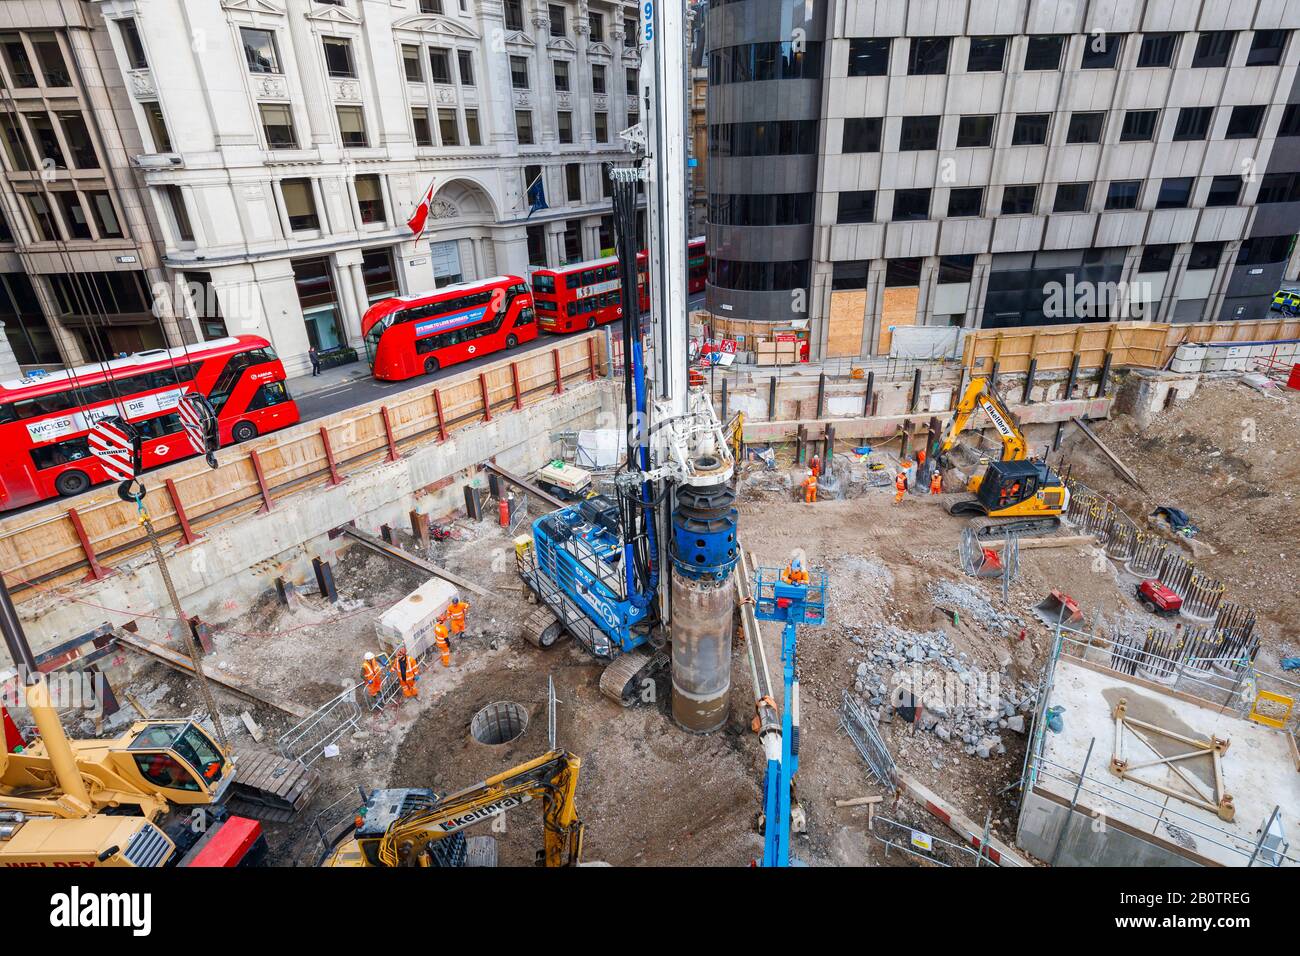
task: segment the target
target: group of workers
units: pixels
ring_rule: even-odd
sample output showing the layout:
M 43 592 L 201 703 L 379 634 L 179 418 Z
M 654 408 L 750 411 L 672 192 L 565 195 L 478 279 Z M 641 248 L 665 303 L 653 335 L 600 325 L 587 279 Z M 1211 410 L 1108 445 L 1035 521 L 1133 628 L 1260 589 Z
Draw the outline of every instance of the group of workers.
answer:
M 817 499 L 817 484 L 821 472 L 819 456 L 814 455 L 809 462 L 809 467 L 802 483 L 805 503 L 815 503 Z M 908 468 L 901 468 L 895 478 L 895 503 L 901 503 L 909 487 L 908 476 Z M 942 475 L 940 469 L 935 468 L 930 476 L 929 487 L 930 494 L 937 495 L 942 493 Z M 918 474 L 923 474 L 926 458 L 926 451 L 922 449 L 917 452 Z
M 363 663 L 363 677 L 369 696 L 373 699 L 381 694 L 386 670 L 399 683 L 404 697 L 409 698 L 418 697 L 417 681 L 420 677 L 420 665 L 418 660 L 408 653 L 404 645 L 399 645 L 395 653 L 385 664 L 371 652 L 365 653 Z M 434 624 L 434 641 L 444 667 L 450 667 L 450 636 L 464 634 L 466 627 L 466 617 L 470 605 L 457 595 Z

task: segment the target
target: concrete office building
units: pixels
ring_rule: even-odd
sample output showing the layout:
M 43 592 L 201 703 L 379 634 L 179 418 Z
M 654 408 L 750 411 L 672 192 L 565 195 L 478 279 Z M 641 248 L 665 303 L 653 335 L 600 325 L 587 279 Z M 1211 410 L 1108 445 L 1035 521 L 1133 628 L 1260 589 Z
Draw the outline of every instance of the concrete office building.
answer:
M 174 286 L 206 293 L 175 296 L 207 337 L 251 332 L 268 338 L 293 374 L 307 368 L 306 350 L 361 345 L 360 318 L 370 303 L 385 296 L 593 257 L 614 246 L 603 164 L 628 159 L 619 132 L 636 120 L 637 6 L 616 2 L 546 2 L 542 0 L 196 0 L 175 2 L 93 0 L 104 18 L 143 144 L 135 161 L 160 224 L 165 269 Z M 435 191 L 427 233 L 414 242 L 404 223 L 432 181 Z M 525 186 L 542 176 L 547 208 L 531 209 Z
M 1135 0 L 1119 3 L 1060 3 L 1053 0 L 814 0 L 711 0 L 707 25 L 710 147 L 708 164 L 710 277 L 706 303 L 722 330 L 782 330 L 808 339 L 812 358 L 888 353 L 896 328 L 908 326 L 987 328 L 1129 318 L 1191 322 L 1265 317 L 1272 292 L 1300 268 L 1293 245 L 1300 209 L 1300 5 L 1282 0 Z
M 16 0 L 0 4 L 0 324 L 0 380 L 11 380 L 28 371 L 101 360 L 119 353 L 195 339 L 195 329 L 154 304 L 150 289 L 164 278 L 160 252 L 154 242 L 156 225 L 130 162 L 142 148 L 105 26 L 93 6 L 78 0 Z

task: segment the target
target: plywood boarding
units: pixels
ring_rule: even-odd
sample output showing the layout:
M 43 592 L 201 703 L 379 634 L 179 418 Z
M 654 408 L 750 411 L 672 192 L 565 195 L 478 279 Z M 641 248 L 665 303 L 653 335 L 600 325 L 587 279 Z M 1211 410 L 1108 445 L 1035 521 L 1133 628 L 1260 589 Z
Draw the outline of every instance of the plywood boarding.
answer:
M 157 531 L 168 543 L 181 537 L 180 523 L 164 480 L 171 479 L 193 530 L 200 534 L 204 527 L 260 509 L 264 502 L 250 452 L 258 453 L 264 478 L 273 498 L 328 481 L 329 471 L 321 429 L 327 429 L 336 467 L 345 474 L 383 459 L 389 451 L 382 409 L 387 407 L 395 441 L 413 444 L 438 440 L 439 429 L 434 392 L 442 398 L 443 426 L 449 431 L 484 420 L 480 373 L 485 377 L 494 414 L 509 412 L 515 402 L 513 363 L 518 373 L 521 404 L 536 403 L 556 393 L 558 366 L 565 388 L 587 379 L 593 374 L 594 338 L 590 333 L 560 340 L 554 348 L 537 350 L 401 392 L 397 395 L 289 428 L 248 444 L 221 450 L 218 470 L 209 469 L 201 459 L 194 458 L 145 474 L 146 504 Z M 148 549 L 134 506 L 120 500 L 112 483 L 69 501 L 56 500 L 21 514 L 0 519 L 0 567 L 18 603 L 36 596 L 37 590 L 87 576 L 91 566 L 68 512 L 74 506 L 99 564 L 106 568 Z
M 920 291 L 919 287 L 903 287 L 901 288 L 888 288 L 884 290 L 880 332 L 877 355 L 885 355 L 889 353 L 892 342 L 892 336 L 889 326 L 911 326 L 916 324 L 916 316 Z
M 862 338 L 866 308 L 866 290 L 851 290 L 832 292 L 831 297 L 827 350 L 828 357 L 858 356 L 861 352 Z

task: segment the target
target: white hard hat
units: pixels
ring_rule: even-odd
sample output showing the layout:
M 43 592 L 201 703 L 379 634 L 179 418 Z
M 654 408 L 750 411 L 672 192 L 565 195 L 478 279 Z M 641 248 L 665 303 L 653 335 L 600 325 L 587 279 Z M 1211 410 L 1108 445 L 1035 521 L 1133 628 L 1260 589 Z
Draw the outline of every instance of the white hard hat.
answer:
M 366 652 L 364 656 L 364 660 L 373 660 L 375 656 L 372 652 Z

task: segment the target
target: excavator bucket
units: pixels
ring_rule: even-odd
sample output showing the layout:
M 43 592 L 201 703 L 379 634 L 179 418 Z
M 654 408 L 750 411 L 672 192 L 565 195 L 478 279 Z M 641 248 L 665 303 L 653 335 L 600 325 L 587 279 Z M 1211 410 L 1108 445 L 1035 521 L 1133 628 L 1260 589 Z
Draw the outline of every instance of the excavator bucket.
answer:
M 1076 601 L 1068 595 L 1058 590 L 1054 590 L 1033 608 L 1035 616 L 1050 626 L 1054 627 L 1059 623 L 1063 625 L 1077 624 L 1083 621 L 1084 617 Z

